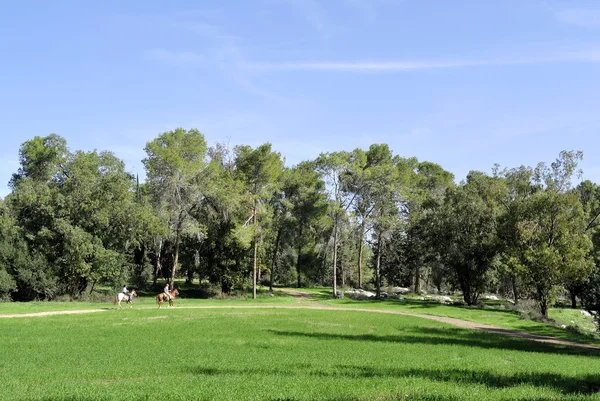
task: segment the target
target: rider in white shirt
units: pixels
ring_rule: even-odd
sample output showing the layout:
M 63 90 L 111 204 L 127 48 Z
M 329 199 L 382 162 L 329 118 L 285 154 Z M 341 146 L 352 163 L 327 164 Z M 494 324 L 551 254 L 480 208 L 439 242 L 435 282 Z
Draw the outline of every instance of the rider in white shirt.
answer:
M 169 283 L 167 283 L 164 289 L 164 294 L 167 296 L 168 300 L 171 300 L 171 295 L 169 291 Z
M 129 291 L 126 286 L 124 286 L 122 292 L 123 294 L 129 298 L 130 298 L 130 294 Z

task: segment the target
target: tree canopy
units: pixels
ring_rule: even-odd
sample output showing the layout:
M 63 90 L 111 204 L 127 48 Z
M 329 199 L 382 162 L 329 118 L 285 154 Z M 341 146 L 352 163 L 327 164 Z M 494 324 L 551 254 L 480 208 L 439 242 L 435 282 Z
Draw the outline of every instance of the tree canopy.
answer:
M 142 287 L 182 278 L 217 287 L 224 295 L 251 289 L 254 298 L 261 285 L 319 285 L 331 285 L 333 297 L 341 295 L 338 287 L 371 288 L 382 298 L 390 286 L 411 286 L 415 292 L 427 291 L 460 293 L 468 305 L 476 305 L 484 292 L 494 291 L 518 301 L 523 297 L 535 299 L 543 316 L 560 295 L 570 297 L 574 308 L 579 300 L 590 310 L 598 314 L 600 225 L 600 188 L 588 180 L 573 186 L 582 152 L 562 151 L 553 163 L 509 168 L 493 167 L 491 174 L 471 170 L 465 181 L 456 184 L 453 174 L 434 162 L 395 155 L 387 144 L 373 144 L 369 148 L 325 153 L 294 166 L 286 166 L 283 157 L 268 143 L 257 146 L 217 144 L 209 148 L 200 130 L 179 128 L 159 134 L 145 146 L 146 181 L 141 183 L 111 151 L 70 151 L 64 138 L 54 134 L 25 141 L 19 152 L 20 165 L 10 181 L 11 192 L 0 204 L 0 300 L 53 299 L 60 296 L 81 297 L 104 285 L 116 288 L 128 282 Z

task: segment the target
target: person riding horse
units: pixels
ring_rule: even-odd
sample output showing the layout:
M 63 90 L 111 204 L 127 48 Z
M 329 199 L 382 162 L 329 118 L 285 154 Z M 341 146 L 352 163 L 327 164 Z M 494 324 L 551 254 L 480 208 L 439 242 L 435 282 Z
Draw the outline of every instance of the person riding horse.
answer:
M 179 295 L 179 291 L 173 287 L 172 286 L 170 291 L 168 283 L 165 287 L 165 288 L 163 293 L 159 293 L 156 297 L 156 301 L 158 305 L 159 310 L 160 308 L 162 303 L 168 301 L 169 305 L 169 307 L 173 307 L 175 296 Z
M 115 298 L 114 303 L 116 305 L 118 305 L 118 309 L 122 309 L 121 302 L 124 301 L 130 306 L 128 307 L 133 307 L 133 298 L 138 295 L 134 289 L 130 293 L 128 290 L 126 294 L 125 291 L 118 293 Z
M 172 297 L 170 292 L 169 283 L 166 283 L 166 285 L 164 289 L 164 293 L 166 298 L 165 297 L 165 301 L 171 301 Z
M 131 297 L 131 295 L 129 291 L 126 286 L 124 286 L 122 292 L 127 298 L 129 300 Z

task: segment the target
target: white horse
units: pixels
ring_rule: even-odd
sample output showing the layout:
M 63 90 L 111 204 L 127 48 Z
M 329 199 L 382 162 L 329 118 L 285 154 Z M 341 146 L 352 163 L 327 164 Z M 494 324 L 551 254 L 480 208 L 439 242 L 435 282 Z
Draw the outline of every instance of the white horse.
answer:
M 122 301 L 126 301 L 126 302 L 129 306 L 131 308 L 133 304 L 133 298 L 138 295 L 137 294 L 133 289 L 129 294 L 125 294 L 121 292 L 116 295 L 114 303 L 116 306 L 118 303 L 118 309 L 122 309 L 121 303 Z

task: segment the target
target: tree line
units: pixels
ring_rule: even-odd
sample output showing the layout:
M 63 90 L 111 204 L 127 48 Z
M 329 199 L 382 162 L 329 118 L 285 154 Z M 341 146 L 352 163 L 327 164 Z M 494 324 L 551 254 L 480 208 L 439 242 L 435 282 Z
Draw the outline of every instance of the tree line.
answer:
M 562 293 L 568 295 L 575 308 L 578 300 L 595 313 L 600 307 L 600 234 L 600 186 L 587 180 L 573 186 L 582 152 L 562 151 L 554 163 L 510 168 L 495 166 L 490 174 L 472 170 L 461 184 L 455 183 L 453 174 L 432 162 L 394 155 L 386 144 L 375 144 L 366 149 L 323 153 L 318 157 L 287 168 L 281 155 L 268 143 L 255 148 L 218 143 L 210 148 L 200 131 L 179 129 L 161 134 L 145 146 L 146 181 L 141 183 L 111 151 L 70 151 L 64 138 L 54 134 L 25 141 L 19 150 L 20 166 L 9 183 L 11 191 L 0 203 L 0 298 L 7 300 L 53 299 L 64 294 L 77 298 L 102 286 L 118 287 L 128 282 L 140 288 L 179 277 L 211 283 L 225 294 L 252 288 L 254 298 L 258 286 L 291 285 L 332 285 L 334 297 L 339 293 L 338 287 L 374 288 L 378 297 L 389 286 L 411 287 L 415 291 L 460 291 L 467 305 L 477 305 L 485 291 L 501 294 L 515 300 L 530 298 L 536 300 L 543 316 Z

